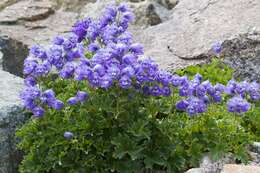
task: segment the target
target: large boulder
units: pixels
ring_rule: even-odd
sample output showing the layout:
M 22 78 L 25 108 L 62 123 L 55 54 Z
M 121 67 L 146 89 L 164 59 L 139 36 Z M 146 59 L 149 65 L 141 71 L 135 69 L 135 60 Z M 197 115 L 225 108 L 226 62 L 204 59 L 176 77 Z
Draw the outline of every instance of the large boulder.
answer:
M 23 124 L 25 120 L 25 116 L 23 113 L 23 109 L 19 100 L 18 95 L 22 88 L 23 83 L 22 79 L 11 74 L 0 70 L 0 147 L 0 173 L 16 173 L 17 171 L 18 164 L 21 159 L 21 153 L 16 150 L 16 140 L 14 136 L 16 129 Z
M 224 43 L 224 42 L 236 39 L 238 43 L 243 42 L 243 39 L 251 39 L 251 33 L 260 34 L 260 22 L 259 18 L 260 14 L 260 0 L 254 0 L 203 0 L 196 1 L 192 0 L 181 0 L 174 9 L 170 20 L 160 24 L 141 31 L 136 35 L 136 39 L 143 43 L 145 46 L 145 51 L 148 56 L 152 56 L 162 67 L 171 69 L 174 68 L 181 68 L 187 65 L 191 65 L 202 62 L 212 56 L 211 46 L 216 42 Z M 254 51 L 260 44 L 257 40 L 252 43 L 244 45 L 235 50 L 240 52 L 247 48 L 247 52 Z M 255 60 L 260 58 L 256 55 L 252 55 L 255 64 L 254 66 L 260 66 L 260 62 Z M 224 48 L 231 51 L 233 44 L 223 44 Z M 256 72 L 254 68 L 249 67 L 251 73 Z M 251 55 L 244 55 L 251 57 Z

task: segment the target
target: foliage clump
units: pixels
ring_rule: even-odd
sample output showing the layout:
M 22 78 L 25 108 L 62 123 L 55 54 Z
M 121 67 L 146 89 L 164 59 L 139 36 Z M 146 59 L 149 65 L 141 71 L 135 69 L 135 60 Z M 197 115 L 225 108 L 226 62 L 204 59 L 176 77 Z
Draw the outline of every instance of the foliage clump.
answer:
M 25 151 L 25 157 L 20 166 L 20 172 L 25 173 L 37 172 L 78 173 L 92 172 L 99 173 L 109 172 L 124 173 L 143 172 L 161 170 L 171 173 L 181 172 L 196 165 L 204 153 L 209 153 L 216 159 L 231 151 L 239 161 L 247 161 L 247 154 L 245 148 L 251 141 L 252 137 L 250 129 L 255 129 L 255 125 L 247 126 L 244 119 L 251 122 L 250 116 L 247 120 L 243 115 L 253 107 L 260 98 L 259 85 L 254 82 L 238 82 L 227 79 L 220 83 L 219 78 L 213 78 L 216 82 L 204 81 L 202 75 L 186 76 L 174 75 L 166 71 L 159 69 L 157 64 L 150 59 L 138 60 L 143 53 L 142 45 L 133 42 L 131 34 L 127 31 L 128 25 L 133 19 L 133 15 L 130 9 L 123 3 L 118 6 L 108 7 L 100 20 L 94 21 L 88 18 L 78 22 L 73 26 L 72 33 L 67 37 L 56 37 L 48 50 L 35 46 L 31 48 L 30 54 L 24 63 L 25 89 L 21 94 L 21 98 L 26 108 L 30 110 L 33 114 L 32 118 L 16 133 L 21 140 L 18 147 Z M 212 78 L 206 71 L 206 80 Z M 227 101 L 227 106 L 222 101 Z

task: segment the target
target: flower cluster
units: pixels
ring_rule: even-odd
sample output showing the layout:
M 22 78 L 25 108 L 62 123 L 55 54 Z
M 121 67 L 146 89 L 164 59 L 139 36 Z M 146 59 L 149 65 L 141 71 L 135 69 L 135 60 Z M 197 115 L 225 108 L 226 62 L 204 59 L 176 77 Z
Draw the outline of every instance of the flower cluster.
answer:
M 159 96 L 170 96 L 174 87 L 179 89 L 179 95 L 186 98 L 176 103 L 177 109 L 185 111 L 192 115 L 207 111 L 207 105 L 211 102 L 220 102 L 224 91 L 231 95 L 240 94 L 240 100 L 235 99 L 228 101 L 229 110 L 235 112 L 242 112 L 249 109 L 248 103 L 244 100 L 246 93 L 250 94 L 252 100 L 259 100 L 259 86 L 255 83 L 250 84 L 246 83 L 237 84 L 231 80 L 227 87 L 220 84 L 214 86 L 208 81 L 202 82 L 202 76 L 198 74 L 191 81 L 186 77 L 181 77 L 159 69 L 157 64 L 149 58 L 140 60 L 140 56 L 144 53 L 142 45 L 133 42 L 132 36 L 127 30 L 129 23 L 134 20 L 134 15 L 126 4 L 121 4 L 118 6 L 111 6 L 107 8 L 102 16 L 99 20 L 95 21 L 88 18 L 78 22 L 73 26 L 72 31 L 67 37 L 58 36 L 54 38 L 53 43 L 47 50 L 39 46 L 33 46 L 28 57 L 24 62 L 25 88 L 21 95 L 24 105 L 33 112 L 35 116 L 39 117 L 44 115 L 44 105 L 60 111 L 65 105 L 62 101 L 55 98 L 55 94 L 52 89 L 47 90 L 42 92 L 37 84 L 38 80 L 52 72 L 57 72 L 60 78 L 65 80 L 70 79 L 78 81 L 87 81 L 90 87 L 108 89 L 113 86 L 117 86 L 123 89 L 133 88 L 147 95 L 158 97 Z M 78 91 L 75 96 L 66 100 L 67 104 L 71 106 L 86 101 L 89 94 L 83 91 Z M 218 46 L 216 51 L 219 52 L 220 46 Z M 90 58 L 85 55 L 90 55 Z

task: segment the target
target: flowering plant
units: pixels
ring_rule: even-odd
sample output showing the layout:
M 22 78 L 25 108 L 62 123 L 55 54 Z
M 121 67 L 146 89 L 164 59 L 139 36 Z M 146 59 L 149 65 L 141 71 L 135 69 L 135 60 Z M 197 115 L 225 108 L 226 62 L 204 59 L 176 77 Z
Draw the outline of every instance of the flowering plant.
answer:
M 186 76 L 175 75 L 160 69 L 156 63 L 150 59 L 139 59 L 144 54 L 142 45 L 133 42 L 131 33 L 127 31 L 128 25 L 135 17 L 126 4 L 107 7 L 102 17 L 97 22 L 88 18 L 78 22 L 73 26 L 71 34 L 66 37 L 59 36 L 54 38 L 53 43 L 48 50 L 38 46 L 33 46 L 28 57 L 24 61 L 25 87 L 21 94 L 21 98 L 26 108 L 30 110 L 35 118 L 28 122 L 18 134 L 23 139 L 19 147 L 27 151 L 27 155 L 21 166 L 21 172 L 71 172 L 140 172 L 140 170 L 159 169 L 178 172 L 184 168 L 176 165 L 181 159 L 176 162 L 179 144 L 173 141 L 172 136 L 163 131 L 164 117 L 180 111 L 186 112 L 191 116 L 206 112 L 209 104 L 221 102 L 224 95 L 233 97 L 227 101 L 227 111 L 241 114 L 248 111 L 251 105 L 246 99 L 253 101 L 260 100 L 259 83 L 237 82 L 233 80 L 229 81 L 227 86 L 218 83 L 213 85 L 208 81 L 204 81 L 199 73 L 191 80 Z

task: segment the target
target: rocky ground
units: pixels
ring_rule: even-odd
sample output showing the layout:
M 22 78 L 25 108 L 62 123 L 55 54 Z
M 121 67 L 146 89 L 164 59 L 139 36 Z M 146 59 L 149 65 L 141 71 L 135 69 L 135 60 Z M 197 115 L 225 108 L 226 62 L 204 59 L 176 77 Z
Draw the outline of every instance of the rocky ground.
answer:
M 260 81 L 260 0 L 254 0 L 154 0 L 127 0 L 127 2 L 132 8 L 136 15 L 136 20 L 130 28 L 134 35 L 136 41 L 140 42 L 144 45 L 146 55 L 151 57 L 160 64 L 162 68 L 169 69 L 182 68 L 186 66 L 207 62 L 212 56 L 212 52 L 211 47 L 213 43 L 218 42 L 222 43 L 223 49 L 222 56 L 226 58 L 222 60 L 235 69 L 235 75 L 243 79 Z M 23 122 L 25 116 L 21 113 L 22 108 L 18 100 L 17 96 L 22 86 L 22 80 L 18 76 L 22 77 L 22 73 L 23 61 L 28 54 L 28 50 L 31 45 L 36 44 L 47 45 L 51 38 L 55 35 L 68 33 L 71 27 L 74 22 L 86 16 L 97 18 L 101 11 L 106 5 L 111 3 L 111 0 L 0 0 L 0 53 L 0 87 L 0 173 L 11 173 L 16 172 L 17 163 L 13 160 L 19 160 L 19 155 L 11 144 L 13 140 L 13 135 L 15 127 Z M 221 172 L 226 173 L 237 172 L 246 172 L 255 173 L 260 172 L 259 167 L 254 167 L 231 165 L 235 163 L 227 160 L 215 163 L 211 163 L 206 156 L 202 161 L 201 168 L 197 168 L 189 171 L 189 173 L 210 173 Z M 252 150 L 252 161 L 251 165 L 259 165 L 259 150 Z

